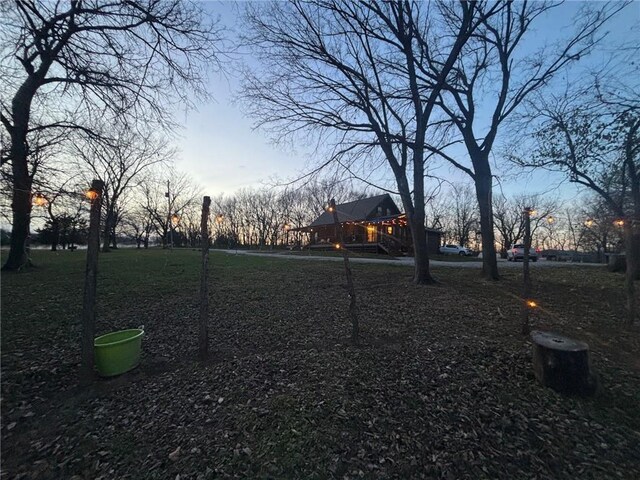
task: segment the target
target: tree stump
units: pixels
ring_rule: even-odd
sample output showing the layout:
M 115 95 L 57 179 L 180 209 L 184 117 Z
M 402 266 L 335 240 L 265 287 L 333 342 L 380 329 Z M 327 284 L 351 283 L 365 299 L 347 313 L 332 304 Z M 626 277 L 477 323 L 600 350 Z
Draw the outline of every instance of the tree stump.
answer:
M 586 343 L 557 334 L 549 332 L 533 331 L 531 337 L 533 344 L 533 365 L 535 377 L 541 384 L 561 393 L 575 395 L 590 395 L 594 393 L 596 385 L 590 371 L 589 358 L 589 348 Z

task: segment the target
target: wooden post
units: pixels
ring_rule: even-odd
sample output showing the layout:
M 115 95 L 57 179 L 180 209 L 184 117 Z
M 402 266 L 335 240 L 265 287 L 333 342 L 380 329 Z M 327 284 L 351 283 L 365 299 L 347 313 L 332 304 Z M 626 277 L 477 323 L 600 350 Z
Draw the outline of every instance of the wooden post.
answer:
M 356 306 L 356 296 L 348 254 L 347 250 L 344 245 L 343 231 L 338 219 L 338 215 L 336 207 L 335 200 L 331 199 L 330 201 L 329 210 L 332 213 L 338 242 L 336 246 L 342 253 L 347 283 L 348 295 L 350 300 L 349 307 L 349 313 L 352 324 L 352 330 L 351 339 L 354 344 L 358 344 L 359 338 L 359 323 Z
M 93 377 L 94 359 L 94 348 L 96 305 L 98 254 L 100 247 L 100 222 L 103 190 L 104 184 L 101 180 L 93 180 L 91 187 L 86 196 L 91 200 L 89 230 L 88 234 L 84 292 L 83 299 L 82 328 L 81 355 L 81 384 L 86 385 L 90 383 Z
M 202 257 L 202 264 L 200 290 L 200 307 L 199 330 L 199 356 L 201 360 L 205 360 L 208 355 L 208 330 L 209 310 L 208 287 L 208 270 L 209 248 L 209 240 L 208 223 L 211 200 L 209 196 L 204 196 L 203 200 L 201 221 Z
M 170 183 L 170 180 L 167 180 L 167 190 L 166 195 L 168 203 L 168 209 L 167 222 L 169 237 L 167 241 L 170 250 L 174 249 L 173 248 L 173 227 L 171 217 L 172 216 L 171 211 Z
M 529 254 L 531 246 L 531 233 L 530 222 L 532 211 L 533 211 L 531 207 L 526 207 L 523 213 L 525 226 L 524 241 L 523 264 L 523 288 L 521 312 L 522 324 L 522 335 L 529 335 L 530 329 L 529 314 L 531 298 L 531 285 L 529 265 Z

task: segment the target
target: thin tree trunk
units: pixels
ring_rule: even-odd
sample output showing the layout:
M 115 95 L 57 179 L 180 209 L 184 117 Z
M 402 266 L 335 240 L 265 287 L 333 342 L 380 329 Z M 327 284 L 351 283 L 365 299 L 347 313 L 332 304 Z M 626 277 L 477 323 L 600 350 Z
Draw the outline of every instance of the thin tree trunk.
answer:
M 92 183 L 91 189 L 97 193 L 97 197 L 91 202 L 89 231 L 87 243 L 87 254 L 83 303 L 82 323 L 81 366 L 80 378 L 83 385 L 90 383 L 93 376 L 94 356 L 94 348 L 96 305 L 97 279 L 98 253 L 100 249 L 100 214 L 102 199 L 103 182 L 95 179 Z
M 50 203 L 48 208 L 49 214 L 52 219 L 52 234 L 53 240 L 51 246 L 51 251 L 57 251 L 57 247 L 59 243 L 60 239 L 60 231 L 59 222 L 53 217 Z
M 117 226 L 113 225 L 110 232 L 111 242 L 111 248 L 116 249 L 118 248 L 117 244 L 116 227 Z
M 110 250 L 110 234 L 111 230 L 110 226 L 111 220 L 111 212 L 108 211 L 108 209 L 105 218 L 105 222 L 103 230 L 103 243 L 102 252 L 107 254 Z

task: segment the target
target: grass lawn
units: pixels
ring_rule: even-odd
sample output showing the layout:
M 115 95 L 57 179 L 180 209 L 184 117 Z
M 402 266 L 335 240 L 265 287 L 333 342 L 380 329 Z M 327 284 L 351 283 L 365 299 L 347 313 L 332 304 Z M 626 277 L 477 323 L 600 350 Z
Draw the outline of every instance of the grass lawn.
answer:
M 97 334 L 144 324 L 143 361 L 135 371 L 82 389 L 77 386 L 84 252 L 33 252 L 37 267 L 21 274 L 2 274 L 2 478 L 142 479 L 271 478 L 441 478 L 452 479 L 505 478 L 640 478 L 640 328 L 623 328 L 622 276 L 596 268 L 565 267 L 534 270 L 534 288 L 539 305 L 534 325 L 580 338 L 590 344 L 592 364 L 602 386 L 592 399 L 567 398 L 537 385 L 531 371 L 531 344 L 519 335 L 519 271 L 504 269 L 502 282 L 484 282 L 470 269 L 433 268 L 441 284 L 424 288 L 410 284 L 412 269 L 401 265 L 353 264 L 363 339 L 361 347 L 348 345 L 349 325 L 342 264 L 211 252 L 210 335 L 212 358 L 205 365 L 196 361 L 199 275 L 199 252 L 188 250 L 121 250 L 100 256 Z

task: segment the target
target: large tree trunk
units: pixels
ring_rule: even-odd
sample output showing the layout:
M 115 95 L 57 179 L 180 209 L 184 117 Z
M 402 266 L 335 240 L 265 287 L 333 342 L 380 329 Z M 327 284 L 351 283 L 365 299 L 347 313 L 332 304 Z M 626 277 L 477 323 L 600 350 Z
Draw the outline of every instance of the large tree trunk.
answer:
M 27 240 L 29 235 L 31 206 L 30 197 L 31 182 L 27 175 L 27 182 L 17 180 L 14 174 L 15 188 L 13 194 L 12 208 L 13 212 L 12 218 L 13 220 L 10 244 L 10 249 L 8 257 L 3 267 L 3 270 L 17 271 L 30 265 L 30 261 L 27 251 Z
M 419 218 L 415 217 L 411 219 L 410 224 L 414 249 L 414 261 L 415 265 L 413 282 L 417 284 L 430 284 L 435 283 L 435 279 L 431 276 L 424 223 L 424 217 L 422 221 Z
M 13 179 L 12 216 L 12 228 L 9 254 L 3 270 L 17 271 L 30 265 L 30 261 L 27 250 L 27 240 L 30 233 L 31 193 L 32 181 L 28 171 L 26 136 L 26 127 L 23 135 L 14 130 L 12 137 L 11 158 Z
M 487 162 L 487 167 L 481 170 L 476 168 L 475 182 L 476 192 L 480 214 L 480 219 L 482 239 L 482 246 L 483 264 L 482 273 L 483 277 L 492 280 L 499 280 L 495 243 L 492 202 L 492 176 Z
M 416 199 L 415 206 L 411 200 L 411 196 L 407 182 L 404 178 L 397 176 L 397 182 L 411 232 L 414 254 L 414 276 L 413 281 L 417 284 L 432 284 L 436 282 L 430 273 L 429 259 L 426 240 L 425 225 L 424 202 L 420 209 L 420 201 Z
M 32 178 L 29 174 L 28 163 L 28 151 L 27 136 L 30 113 L 30 106 L 37 87 L 36 79 L 30 76 L 21 86 L 12 101 L 12 115 L 14 123 L 10 132 L 11 144 L 10 151 L 13 179 L 12 220 L 13 220 L 9 254 L 2 270 L 19 270 L 30 265 L 30 261 L 27 250 L 27 241 L 30 231 L 31 196 Z

